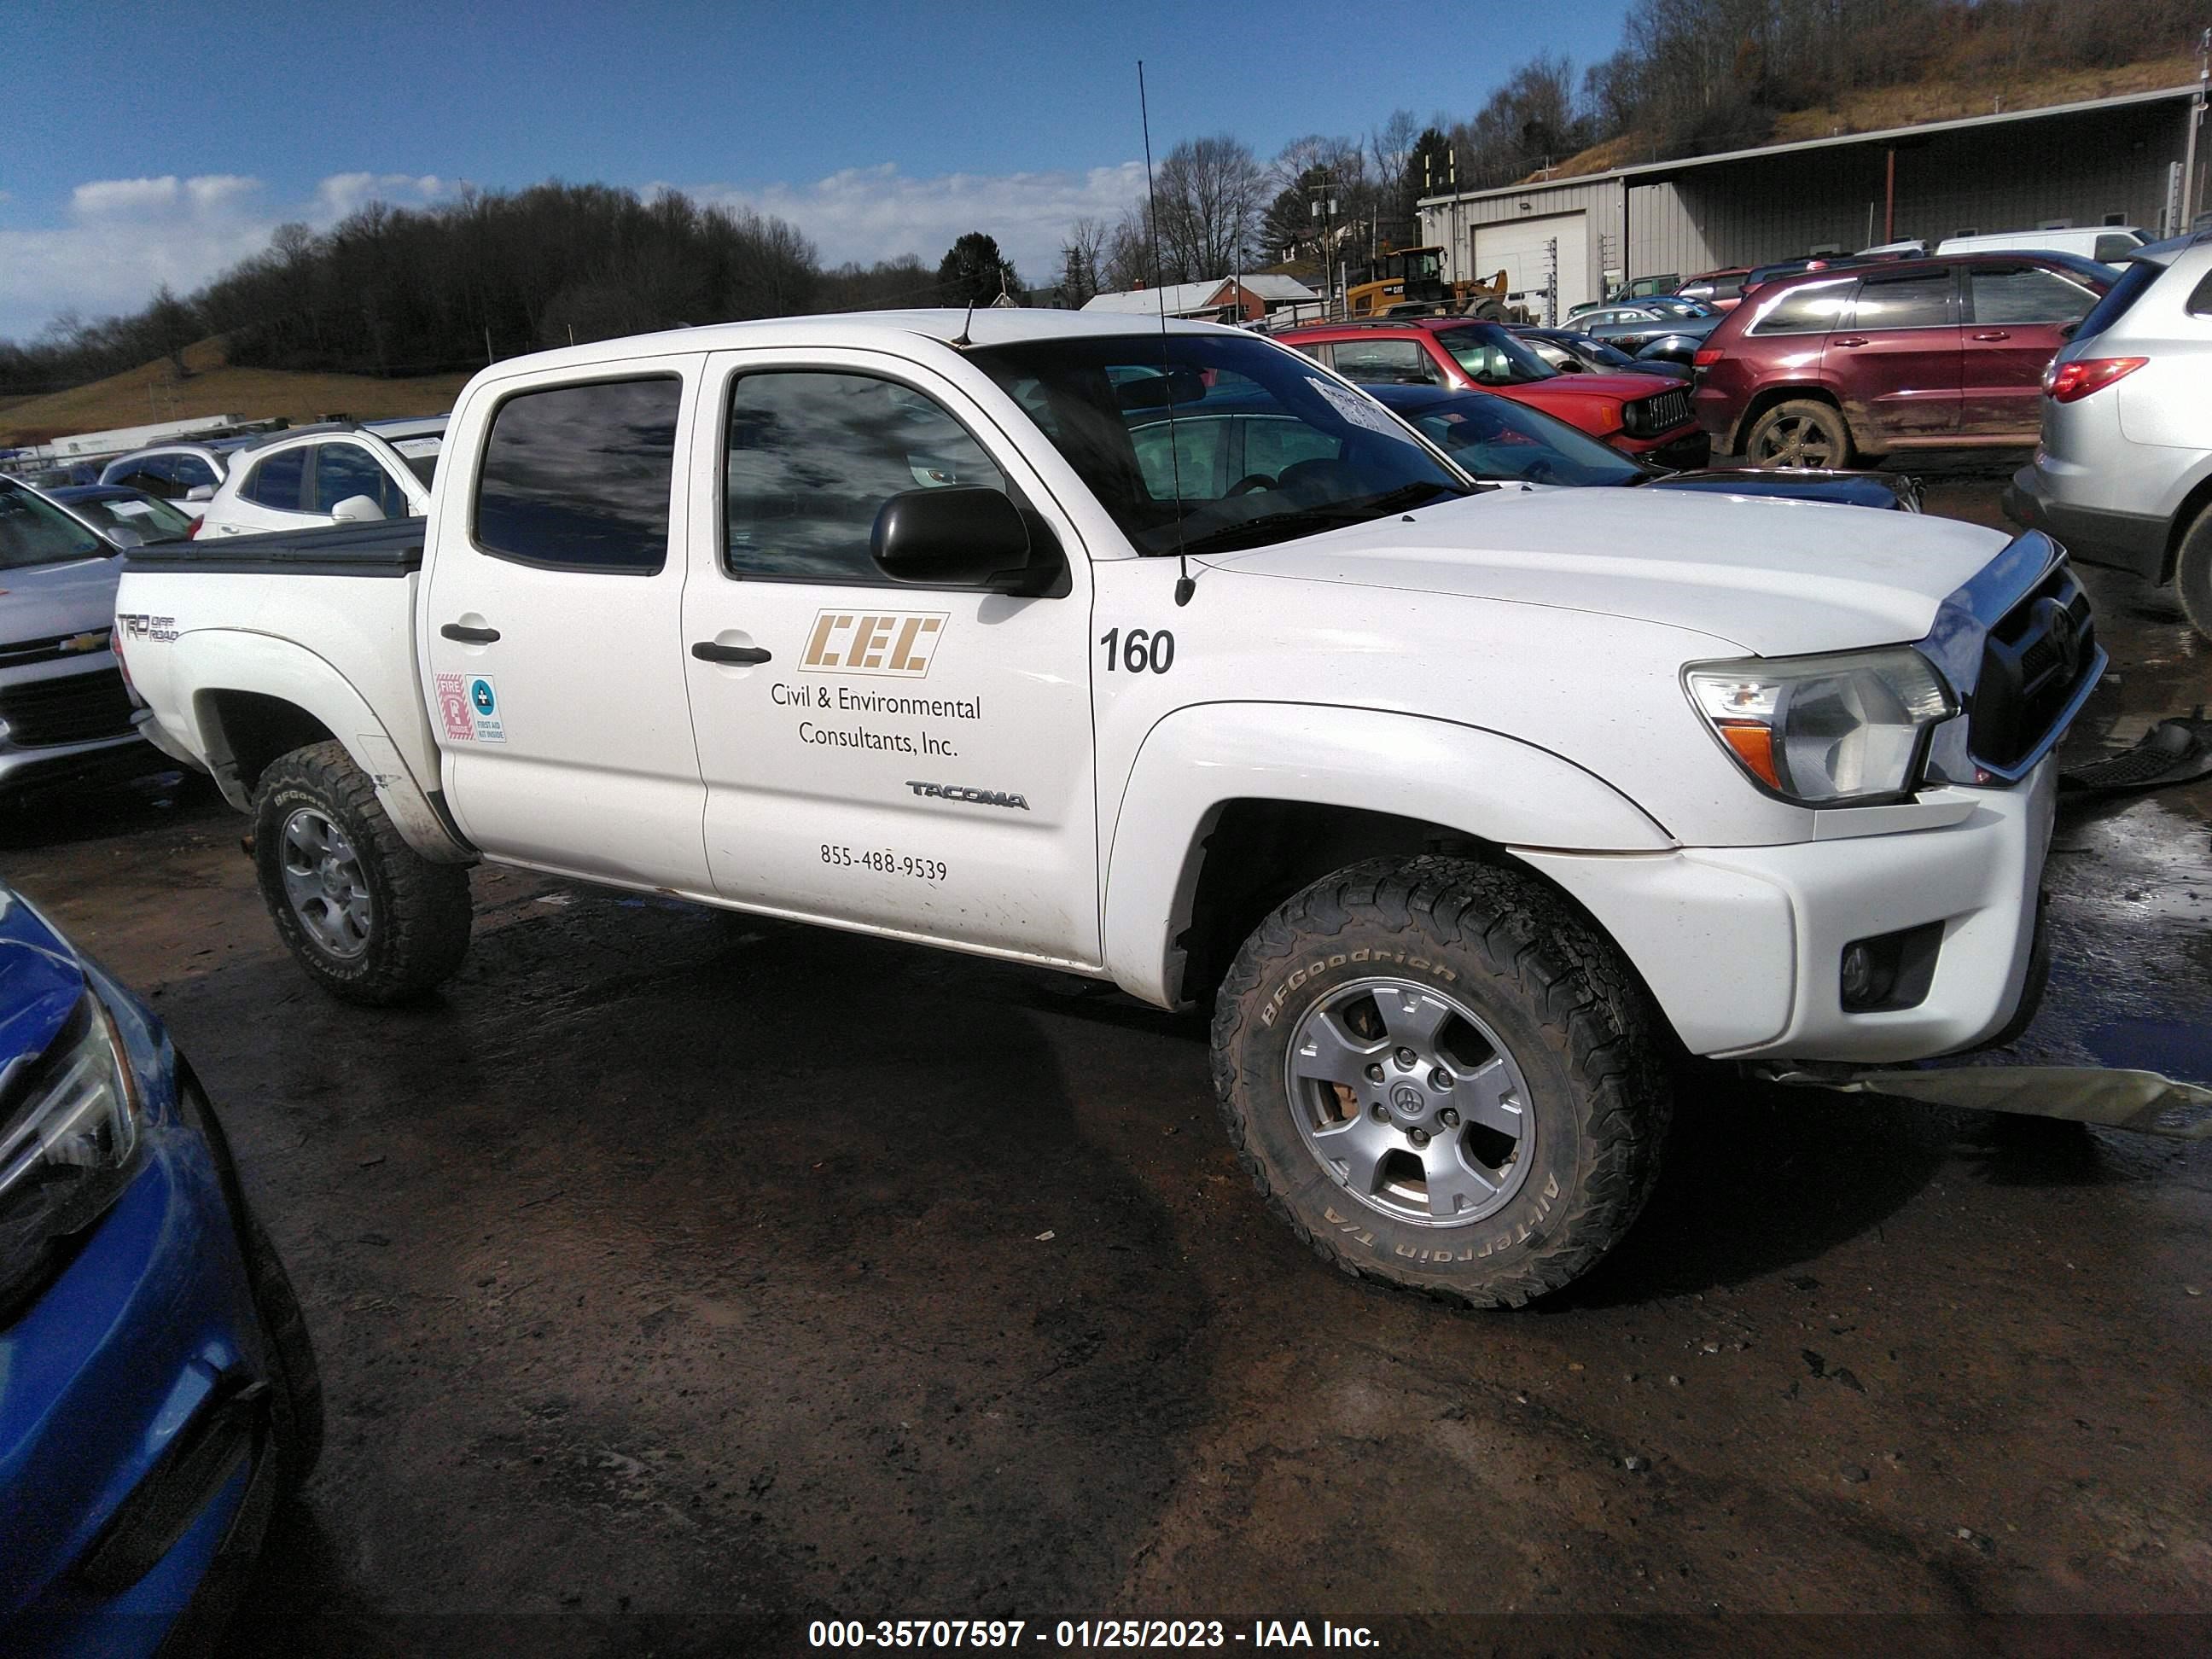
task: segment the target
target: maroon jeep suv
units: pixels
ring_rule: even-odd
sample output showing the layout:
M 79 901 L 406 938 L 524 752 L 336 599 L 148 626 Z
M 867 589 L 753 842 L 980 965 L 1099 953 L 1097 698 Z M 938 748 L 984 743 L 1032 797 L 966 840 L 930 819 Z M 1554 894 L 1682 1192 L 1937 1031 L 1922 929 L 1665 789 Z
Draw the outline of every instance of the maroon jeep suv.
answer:
M 2040 374 L 2066 336 L 2118 277 L 2110 266 L 2057 252 L 2021 252 L 1908 260 L 1815 271 L 1764 285 L 1745 297 L 1695 353 L 1694 408 L 1716 450 L 1742 455 L 1754 465 L 1827 468 L 1907 448 L 2032 446 L 2039 436 Z

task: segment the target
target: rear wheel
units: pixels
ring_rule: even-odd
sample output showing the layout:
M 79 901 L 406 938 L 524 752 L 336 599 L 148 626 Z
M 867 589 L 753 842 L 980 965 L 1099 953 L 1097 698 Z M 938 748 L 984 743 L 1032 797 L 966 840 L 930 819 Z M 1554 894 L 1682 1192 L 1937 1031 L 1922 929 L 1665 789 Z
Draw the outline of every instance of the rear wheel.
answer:
M 2208 507 L 2196 520 L 2186 533 L 2179 550 L 2175 575 L 2176 591 L 2189 622 L 2199 635 L 2212 641 L 2212 507 Z
M 325 990 L 344 1000 L 374 1005 L 392 1004 L 427 991 L 455 972 L 466 951 L 472 917 L 466 868 L 428 862 L 405 843 L 378 801 L 374 786 L 337 742 L 327 742 L 291 751 L 271 763 L 260 780 L 255 820 L 255 860 L 259 886 L 280 935 L 296 960 Z
M 1640 985 L 1611 945 L 1532 877 L 1463 860 L 1428 858 L 1375 861 L 1331 876 L 1287 902 L 1245 945 L 1221 990 L 1213 1034 L 1214 1075 L 1224 1121 L 1256 1186 L 1316 1252 L 1347 1272 L 1479 1306 L 1517 1306 L 1583 1273 L 1626 1231 L 1649 1194 L 1671 1106 L 1652 1012 Z
M 1840 411 L 1827 404 L 1805 399 L 1784 402 L 1764 412 L 1753 425 L 1745 444 L 1746 461 L 1756 467 L 1794 469 L 1843 468 L 1850 464 L 1852 447 L 1849 428 Z

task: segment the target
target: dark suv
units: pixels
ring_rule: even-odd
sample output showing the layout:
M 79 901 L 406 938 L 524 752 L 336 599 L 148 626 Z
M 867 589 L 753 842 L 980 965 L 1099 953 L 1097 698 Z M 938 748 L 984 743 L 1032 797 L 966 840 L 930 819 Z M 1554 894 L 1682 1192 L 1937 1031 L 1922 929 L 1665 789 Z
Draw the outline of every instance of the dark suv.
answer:
M 2075 325 L 2117 279 L 2112 268 L 2069 254 L 2032 252 L 1909 260 L 1811 272 L 1756 289 L 1717 328 L 1697 353 L 1696 415 L 1717 448 L 1765 466 L 1843 467 L 1855 453 L 1875 456 L 1911 447 L 2032 446 L 2037 439 L 2041 374 Z

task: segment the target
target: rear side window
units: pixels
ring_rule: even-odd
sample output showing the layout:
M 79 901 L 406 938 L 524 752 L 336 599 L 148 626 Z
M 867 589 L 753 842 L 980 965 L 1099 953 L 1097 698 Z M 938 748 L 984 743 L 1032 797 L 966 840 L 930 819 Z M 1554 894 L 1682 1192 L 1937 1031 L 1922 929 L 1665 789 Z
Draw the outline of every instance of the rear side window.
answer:
M 1796 285 L 1768 299 L 1747 301 L 1757 311 L 1748 332 L 1753 335 L 1824 333 L 1841 323 L 1857 286 L 1856 277 Z
M 308 446 L 301 446 L 275 453 L 257 464 L 240 492 L 246 498 L 261 505 L 284 511 L 301 512 Z
M 1972 321 L 1978 325 L 2070 322 L 2086 315 L 2098 298 L 2092 291 L 2050 270 L 2034 266 L 2008 270 L 1975 269 L 1969 274 Z
M 632 574 L 654 574 L 666 563 L 676 428 L 683 387 L 679 379 L 659 377 L 556 387 L 517 394 L 504 401 L 495 416 L 478 475 L 475 507 L 475 540 L 485 553 L 532 565 Z
M 2138 298 L 2164 274 L 2165 268 L 2146 259 L 2129 262 L 2118 279 L 2083 319 L 2074 337 L 2078 341 L 2093 337 L 2112 326 L 2133 307 Z
M 1886 330 L 1946 326 L 1956 322 L 1954 303 L 1955 284 L 1950 270 L 1889 280 L 1864 280 L 1856 301 L 1850 325 L 1856 330 Z

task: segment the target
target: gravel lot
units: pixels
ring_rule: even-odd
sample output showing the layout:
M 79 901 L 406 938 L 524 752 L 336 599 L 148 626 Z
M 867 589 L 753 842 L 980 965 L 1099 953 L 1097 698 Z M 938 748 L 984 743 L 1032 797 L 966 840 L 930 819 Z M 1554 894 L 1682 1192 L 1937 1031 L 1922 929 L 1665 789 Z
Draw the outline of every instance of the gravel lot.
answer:
M 1269 1219 L 1237 1172 L 1212 1109 L 1201 1025 L 1013 968 L 494 872 L 477 874 L 477 942 L 461 979 L 429 1006 L 376 1013 L 325 1000 L 281 954 L 237 847 L 241 823 L 204 789 L 138 788 L 13 821 L 0 861 L 74 938 L 153 995 L 225 1115 L 255 1194 L 307 1301 L 332 1412 L 326 1460 L 275 1531 L 242 1640 L 267 1653 L 475 1650 L 521 1632 L 542 1653 L 802 1647 L 812 1616 L 1212 1617 L 1561 1614 L 2212 1613 L 2212 1146 L 1873 1101 L 1703 1082 L 1686 1102 L 1658 1199 L 1623 1250 L 1570 1294 L 1521 1315 L 1463 1315 L 1334 1277 Z M 2152 1066 L 2212 1083 L 2212 784 L 2064 806 L 2051 874 L 2058 966 L 2024 1054 Z M 2114 668 L 2075 745 L 2127 744 L 2157 718 L 2212 699 L 2212 656 L 2166 594 L 2093 574 Z M 1930 467 L 1930 509 L 1996 524 L 1995 466 Z M 1625 1628 L 1647 1650 L 1718 1640 L 1707 1620 L 1663 1620 Z M 2203 1623 L 2163 1621 L 2124 1638 L 2148 1652 L 2204 1638 Z M 1398 1651 L 1458 1645 L 1464 1626 L 1391 1626 Z

